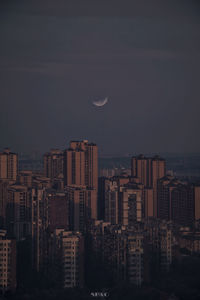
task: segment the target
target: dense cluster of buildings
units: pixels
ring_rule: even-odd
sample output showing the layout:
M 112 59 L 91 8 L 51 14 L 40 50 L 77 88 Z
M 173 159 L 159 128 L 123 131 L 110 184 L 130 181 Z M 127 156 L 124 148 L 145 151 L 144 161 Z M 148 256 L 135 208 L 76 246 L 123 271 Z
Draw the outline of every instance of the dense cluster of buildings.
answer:
M 139 286 L 151 280 L 152 272 L 165 272 L 169 270 L 174 257 L 177 257 L 177 248 L 185 248 L 192 253 L 200 253 L 199 239 L 200 201 L 200 186 L 178 180 L 166 172 L 166 161 L 158 156 L 152 157 L 136 156 L 131 159 L 131 172 L 120 174 L 107 174 L 98 178 L 98 146 L 85 140 L 82 141 L 71 141 L 69 147 L 65 151 L 53 150 L 44 154 L 43 161 L 44 169 L 39 172 L 18 169 L 18 155 L 7 149 L 0 153 L 0 291 L 16 290 L 18 271 L 16 265 L 20 268 L 20 258 L 21 244 L 28 245 L 25 250 L 30 263 L 30 269 L 39 272 L 48 272 L 48 268 L 52 269 L 55 277 L 55 284 L 61 288 L 84 287 L 87 268 L 85 248 L 99 262 L 105 267 L 105 271 L 110 273 L 115 283 L 125 281 Z M 86 247 L 89 239 L 91 244 Z

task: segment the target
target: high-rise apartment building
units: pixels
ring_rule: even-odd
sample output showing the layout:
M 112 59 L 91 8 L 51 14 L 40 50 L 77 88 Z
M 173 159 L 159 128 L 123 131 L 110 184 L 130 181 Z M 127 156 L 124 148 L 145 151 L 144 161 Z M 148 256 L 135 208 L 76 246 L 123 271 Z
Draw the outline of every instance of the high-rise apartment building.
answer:
M 64 179 L 65 185 L 73 185 L 71 184 L 80 185 L 84 185 L 91 188 L 98 190 L 98 148 L 96 144 L 90 143 L 86 140 L 82 141 L 74 141 L 70 142 L 70 147 L 64 153 Z
M 69 220 L 70 228 L 75 231 L 79 231 L 84 232 L 88 223 L 91 219 L 97 219 L 97 197 L 96 190 L 94 189 L 90 189 L 85 186 L 79 186 L 73 185 L 71 186 L 67 186 L 65 190 L 66 190 L 67 198 L 69 202 L 70 219 Z
M 154 207 L 154 217 L 157 217 L 158 215 L 157 202 L 158 204 L 157 193 L 157 186 L 158 180 L 166 175 L 166 161 L 158 156 L 156 156 L 152 158 L 151 167 L 152 165 L 152 185 L 151 185 L 153 189 L 153 193 Z
M 181 182 L 173 177 L 169 175 L 162 178 L 158 181 L 157 189 L 158 205 L 158 218 L 166 220 L 170 220 L 171 218 L 171 211 L 172 203 L 171 194 L 172 190 L 176 188 L 177 186 L 181 184 Z
M 70 148 L 65 151 L 64 156 L 64 182 L 66 186 L 71 185 L 81 185 L 85 186 L 86 169 L 85 154 L 84 150 L 80 149 L 74 149 Z
M 32 268 L 38 271 L 40 270 L 44 263 L 46 258 L 45 256 L 46 256 L 45 252 L 47 248 L 46 233 L 46 232 L 48 225 L 48 205 L 45 188 L 34 187 L 29 190 L 30 199 L 31 207 L 31 227 L 32 253 L 31 257 L 32 261 Z
M 152 268 L 153 273 L 157 272 L 158 271 L 165 271 L 163 272 L 169 271 L 173 256 L 172 254 L 172 250 L 174 245 L 174 239 L 172 227 L 172 223 L 164 220 L 154 219 L 150 219 L 144 223 L 144 227 L 148 244 L 148 255 L 151 261 L 152 258 L 153 260 L 153 270 Z
M 184 225 L 189 226 L 193 224 L 195 220 L 198 220 L 200 216 L 200 186 L 195 186 L 185 182 L 182 182 L 173 177 L 168 175 L 168 176 L 161 178 L 158 182 L 158 214 L 159 218 L 167 220 L 171 220 L 180 225 Z
M 47 190 L 46 195 L 47 204 L 48 208 L 48 226 L 50 230 L 50 232 L 52 232 L 56 229 L 60 228 L 64 228 L 66 230 L 70 229 L 69 228 L 69 200 L 67 196 L 67 192 L 65 191 L 59 191 L 51 189 L 52 190 Z
M 105 271 L 107 270 L 112 275 L 113 279 L 116 283 L 126 280 L 125 281 L 135 285 L 140 286 L 144 280 L 144 258 L 143 260 L 144 252 L 144 233 L 137 229 L 137 228 L 118 225 L 112 225 L 109 223 L 99 221 L 94 224 L 91 231 L 92 239 L 92 244 L 93 250 L 97 256 L 102 262 L 105 267 Z
M 143 214 L 144 218 L 154 217 L 154 200 L 153 195 L 154 197 L 153 190 L 152 188 L 144 188 L 143 193 Z
M 6 213 L 6 218 L 8 233 L 9 237 L 15 238 L 18 240 L 20 240 L 26 237 L 31 235 L 31 199 L 28 187 L 20 185 L 13 185 L 8 187 L 8 199 Z
M 0 227 L 1 229 L 5 229 L 6 227 L 6 214 L 8 199 L 8 192 L 7 192 L 9 185 L 12 185 L 16 182 L 8 179 L 3 179 L 5 180 L 0 180 Z
M 191 225 L 194 223 L 195 217 L 195 208 L 194 187 L 188 184 L 183 184 L 178 186 L 171 191 L 171 220 L 172 220 L 176 223 L 182 225 Z
M 70 223 L 74 225 L 72 225 L 73 230 L 84 230 L 82 226 L 85 226 L 84 220 L 93 219 L 97 219 L 97 203 L 98 181 L 98 149 L 96 144 L 90 143 L 86 140 L 81 141 L 71 141 L 69 149 L 64 151 L 64 182 L 68 196 L 70 207 L 71 215 L 72 217 Z
M 65 231 L 64 229 L 56 229 L 54 233 L 54 245 L 53 243 L 54 250 L 54 264 L 57 264 L 56 269 L 58 273 L 58 278 L 62 288 L 66 288 L 83 287 L 84 285 L 84 239 L 82 235 L 78 232 Z
M 120 187 L 119 198 L 119 223 L 123 225 L 131 226 L 135 224 L 137 222 L 141 222 L 142 220 L 142 190 L 133 187 L 126 185 L 128 186 L 122 186 Z
M 154 217 L 153 206 L 153 189 L 150 187 L 146 187 L 140 183 L 139 179 L 135 177 L 122 177 L 120 176 L 118 177 L 105 178 L 103 182 L 103 186 L 101 186 L 101 190 L 104 191 L 105 217 L 105 221 L 114 224 L 124 224 L 128 225 L 128 223 L 123 223 L 123 218 L 125 221 L 125 215 L 129 216 L 129 222 L 131 219 L 131 213 L 134 214 L 135 212 L 135 222 L 140 221 L 144 218 Z M 134 201 L 130 199 L 132 198 L 136 197 L 138 199 Z M 133 219 L 131 222 L 134 223 Z M 127 190 L 129 192 L 126 194 Z M 132 193 L 132 196 L 129 195 Z M 102 198 L 98 200 L 102 200 Z
M 53 149 L 49 152 L 45 153 L 43 157 L 44 165 L 44 176 L 45 176 L 52 179 L 55 178 L 63 177 L 63 151 L 57 149 Z
M 166 161 L 158 156 L 152 157 L 153 158 L 145 157 L 142 155 L 140 155 L 136 157 L 132 157 L 131 164 L 132 176 L 139 178 L 140 182 L 146 187 L 150 187 L 153 188 L 153 211 L 154 217 L 157 217 L 157 180 L 165 176 L 166 172 Z
M 3 293 L 10 290 L 10 291 L 14 291 L 16 288 L 16 241 L 14 240 L 7 239 L 6 235 L 6 231 L 2 230 L 0 230 L 0 291 Z
M 127 230 L 127 234 L 126 232 L 127 238 L 127 271 L 128 275 L 127 275 L 129 282 L 134 284 L 138 286 L 142 286 L 141 285 L 144 280 L 144 234 L 141 232 L 135 232 L 131 230 Z
M 10 151 L 11 150 L 7 148 L 2 152 L 0 152 L 0 179 L 6 179 L 15 180 L 17 179 L 18 169 L 18 156 L 17 154 Z
M 119 189 L 117 181 L 113 179 L 114 180 L 110 179 L 105 180 L 105 220 L 106 222 L 110 222 L 112 224 L 118 224 L 119 222 L 119 209 L 118 207 L 119 203 L 119 199 L 118 195 L 119 195 L 118 191 Z
M 136 157 L 132 157 L 131 164 L 131 174 L 133 177 L 137 177 L 144 186 L 148 186 L 146 187 L 152 186 L 152 173 L 151 162 L 151 158 L 148 158 L 143 155 L 140 155 Z

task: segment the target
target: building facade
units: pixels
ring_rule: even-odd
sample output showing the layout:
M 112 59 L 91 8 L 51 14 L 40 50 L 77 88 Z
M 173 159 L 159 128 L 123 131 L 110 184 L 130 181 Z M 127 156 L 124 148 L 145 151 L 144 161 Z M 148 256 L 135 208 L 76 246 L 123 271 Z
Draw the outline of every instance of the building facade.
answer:
M 6 236 L 6 231 L 2 230 L 0 230 L 0 291 L 3 293 L 7 291 L 15 291 L 16 287 L 16 242 L 15 240 L 7 239 Z
M 57 264 L 56 269 L 58 273 L 58 277 L 62 288 L 66 288 L 83 287 L 84 285 L 84 239 L 82 235 L 78 232 L 66 231 L 63 229 L 57 229 L 54 233 L 54 245 L 53 243 L 54 250 L 54 264 Z
M 2 152 L 0 152 L 0 179 L 6 179 L 15 180 L 17 179 L 18 169 L 18 155 L 15 153 L 11 152 L 11 150 L 7 148 Z

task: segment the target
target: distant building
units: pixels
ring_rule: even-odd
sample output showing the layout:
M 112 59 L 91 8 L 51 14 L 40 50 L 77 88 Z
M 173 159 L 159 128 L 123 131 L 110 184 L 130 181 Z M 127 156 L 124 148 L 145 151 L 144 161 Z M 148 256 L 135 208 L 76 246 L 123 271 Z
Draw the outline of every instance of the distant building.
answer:
M 148 244 L 148 257 L 153 258 L 154 263 L 152 272 L 162 271 L 165 272 L 169 271 L 172 261 L 173 236 L 172 224 L 173 223 L 162 220 L 156 219 L 148 219 L 144 224 L 144 230 L 146 231 L 146 235 Z
M 118 225 L 112 225 L 108 222 L 96 221 L 91 230 L 93 250 L 96 253 L 97 257 L 101 259 L 102 263 L 105 267 L 106 272 L 111 273 L 114 280 L 116 284 L 119 282 L 124 281 L 140 286 L 144 280 L 144 233 L 137 229 L 137 228 Z
M 172 221 L 181 225 L 193 225 L 195 220 L 195 209 L 194 188 L 188 184 L 184 185 L 184 184 L 178 186 L 171 191 L 171 217 Z
M 41 189 L 43 188 L 48 189 L 52 188 L 52 180 L 50 178 L 42 176 L 38 174 L 34 174 L 33 179 L 33 187 L 41 188 Z
M 147 157 L 144 157 L 144 155 L 140 155 L 136 157 L 132 157 L 131 164 L 131 172 L 133 177 L 137 177 L 144 186 L 153 188 L 153 207 L 154 217 L 157 217 L 157 182 L 158 180 L 166 175 L 166 161 L 158 156 L 155 156 L 151 158 Z
M 97 197 L 96 190 L 94 189 L 90 189 L 85 186 L 80 186 L 72 185 L 65 188 L 68 201 L 69 201 L 69 212 L 70 210 L 69 216 L 70 214 L 69 225 L 71 230 L 83 232 L 85 231 L 88 223 L 89 222 L 93 219 L 97 219 Z
M 64 179 L 65 185 L 82 185 L 98 190 L 98 148 L 96 144 L 90 143 L 86 140 L 81 141 L 71 141 L 69 149 L 65 150 L 64 155 Z
M 190 226 L 194 224 L 194 222 L 198 220 L 200 216 L 200 186 L 195 186 L 185 182 L 182 182 L 171 176 L 165 176 L 158 181 L 157 191 L 158 201 L 158 214 L 159 218 L 166 220 L 171 220 L 179 225 Z
M 66 288 L 83 287 L 84 285 L 84 239 L 82 235 L 78 232 L 65 231 L 64 229 L 57 229 L 54 233 L 54 240 L 53 245 L 54 249 L 53 254 L 54 252 L 54 259 L 55 269 L 58 274 L 58 278 L 62 288 Z
M 139 178 L 140 182 L 146 186 L 148 187 L 152 186 L 152 159 L 150 158 L 148 158 L 143 155 L 140 155 L 136 157 L 132 157 L 131 164 L 131 174 L 134 178 L 135 177 Z
M 97 205 L 98 217 L 99 220 L 105 220 L 105 181 L 108 179 L 105 177 L 99 177 L 98 182 L 98 201 Z
M 83 230 L 83 226 L 85 226 L 84 220 L 88 220 L 88 218 L 97 219 L 97 204 L 98 182 L 98 148 L 96 144 L 90 143 L 86 140 L 81 141 L 71 141 L 69 149 L 64 151 L 64 182 L 68 195 L 70 206 L 72 210 L 70 214 L 72 217 L 73 230 Z
M 86 179 L 85 154 L 84 150 L 80 149 L 74 149 L 70 148 L 65 151 L 64 156 L 64 182 L 66 186 L 71 185 L 81 185 L 85 186 Z
M 129 282 L 134 284 L 137 286 L 141 286 L 141 285 L 144 280 L 144 234 L 139 232 L 135 232 L 129 231 L 127 233 L 127 275 Z
M 6 215 L 8 200 L 8 189 L 9 185 L 13 185 L 15 182 L 14 180 L 4 179 L 5 180 L 0 180 L 0 228 L 2 229 L 6 229 Z
M 158 207 L 158 218 L 166 220 L 171 220 L 171 211 L 172 203 L 171 194 L 172 190 L 176 188 L 177 186 L 181 184 L 181 182 L 175 178 L 169 175 L 162 178 L 158 181 L 157 187 Z
M 154 213 L 153 208 L 153 189 L 150 187 L 145 187 L 141 182 L 140 184 L 139 178 L 127 176 L 117 176 L 109 178 L 102 178 L 101 181 L 100 188 L 103 193 L 101 199 L 98 200 L 104 202 L 105 216 L 104 220 L 107 222 L 111 222 L 111 224 L 119 224 L 128 225 L 127 222 L 125 224 L 125 215 L 128 214 L 129 218 L 129 225 L 135 222 L 140 222 L 144 218 L 153 217 Z M 131 200 L 131 193 L 133 194 L 132 199 L 135 197 L 138 199 L 135 202 Z M 131 221 L 131 213 L 136 215 L 134 219 L 133 216 Z M 129 196 L 124 194 L 129 190 Z
M 143 211 L 144 215 L 143 213 L 144 218 L 154 217 L 154 196 L 153 189 L 151 188 L 144 188 L 143 193 L 143 200 L 144 198 L 143 207 Z
M 38 187 L 34 187 L 29 190 L 29 194 L 31 205 L 31 233 L 32 263 L 32 268 L 38 271 L 40 270 L 40 269 L 44 264 L 46 258 L 47 240 L 46 231 L 48 227 L 48 203 L 47 201 L 45 188 Z
M 130 186 L 126 185 L 128 186 L 122 186 L 120 187 L 119 200 L 119 222 L 120 224 L 129 226 L 133 225 L 137 222 L 141 222 L 142 220 L 142 190 L 141 190 L 136 187 L 137 188 Z
M 46 198 L 48 205 L 48 226 L 51 232 L 52 232 L 56 229 L 63 228 L 66 230 L 70 229 L 69 228 L 69 202 L 66 191 L 59 191 L 51 189 L 46 191 Z
M 0 179 L 6 179 L 15 180 L 17 179 L 18 169 L 18 156 L 17 154 L 10 151 L 11 150 L 7 148 L 2 152 L 0 152 Z
M 118 209 L 119 201 L 119 196 L 118 198 L 119 192 L 118 194 L 119 187 L 117 182 L 115 179 L 111 180 L 113 179 L 107 180 L 109 179 L 105 180 L 105 220 L 106 222 L 110 222 L 112 224 L 119 224 L 119 207 Z
M 30 194 L 28 188 L 28 187 L 21 185 L 12 185 L 8 187 L 8 200 L 6 208 L 6 220 L 7 224 L 8 236 L 20 240 L 26 237 L 31 235 L 31 201 Z
M 189 231 L 184 231 L 186 232 L 180 232 L 179 237 L 178 235 L 178 240 L 180 248 L 185 249 L 187 249 L 192 255 L 196 254 L 199 255 L 200 253 L 200 232 L 198 231 L 193 232 Z
M 21 185 L 26 185 L 28 187 L 32 187 L 33 183 L 33 172 L 31 171 L 26 170 L 24 171 L 20 171 L 18 175 L 18 183 Z
M 195 210 L 195 221 L 199 221 L 198 220 L 200 221 L 200 186 L 194 186 L 194 194 L 195 204 L 194 202 Z
M 57 149 L 53 149 L 49 152 L 45 153 L 43 157 L 44 165 L 44 176 L 52 179 L 54 178 L 58 178 L 61 176 L 63 176 L 63 151 Z
M 131 176 L 131 169 L 126 169 L 122 167 L 121 168 L 117 168 L 107 169 L 106 168 L 100 169 L 99 174 L 100 177 L 108 177 L 106 178 L 117 176 L 123 176 L 121 175 Z
M 2 230 L 0 230 L 0 291 L 3 293 L 7 291 L 15 291 L 16 287 L 16 241 L 14 240 L 7 239 L 6 235 L 6 231 Z

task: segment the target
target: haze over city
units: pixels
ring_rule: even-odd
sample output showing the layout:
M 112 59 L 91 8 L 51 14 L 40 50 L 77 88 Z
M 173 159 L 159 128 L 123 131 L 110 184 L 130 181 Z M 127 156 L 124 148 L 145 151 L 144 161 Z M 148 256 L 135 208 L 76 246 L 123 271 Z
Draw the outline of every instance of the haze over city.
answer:
M 75 139 L 81 140 L 86 138 L 97 143 L 102 154 L 120 154 L 146 152 L 200 152 L 200 141 L 198 137 L 199 119 L 199 109 L 200 29 L 199 14 L 200 6 L 198 1 L 155 1 L 92 1 L 88 0 L 82 1 L 63 0 L 27 1 L 18 1 L 0 1 L 0 17 L 2 21 L 0 28 L 1 43 L 0 52 L 0 97 L 1 101 L 0 120 L 1 149 L 7 146 L 18 152 L 30 152 L 35 149 L 44 152 L 53 147 L 64 149 L 70 140 Z M 109 96 L 109 102 L 102 108 L 94 107 L 91 103 Z
M 199 116 L 200 106 L 199 72 L 200 68 L 200 2 L 195 0 L 8 0 L 0 0 L 0 7 L 0 178 L 0 299 L 15 300 L 131 300 L 135 299 L 172 300 L 200 300 L 200 141 L 199 136 L 200 120 Z

